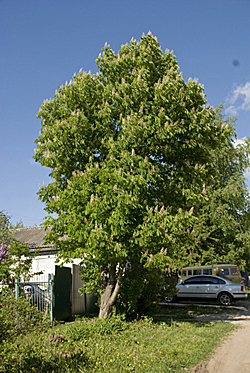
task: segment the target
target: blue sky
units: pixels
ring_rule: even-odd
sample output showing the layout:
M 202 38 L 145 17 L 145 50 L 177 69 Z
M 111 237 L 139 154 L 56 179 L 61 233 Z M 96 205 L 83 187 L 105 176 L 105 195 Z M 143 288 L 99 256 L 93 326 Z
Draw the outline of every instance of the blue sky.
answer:
M 84 0 L 0 0 L 0 182 L 0 208 L 10 215 L 13 223 L 22 220 L 25 226 L 40 225 L 46 215 L 43 204 L 37 198 L 38 185 L 49 182 L 49 170 L 35 163 L 32 158 L 35 146 L 34 141 L 38 137 L 41 123 L 36 117 L 40 106 L 44 100 L 53 96 L 57 87 L 70 80 L 74 73 L 80 70 L 96 72 L 95 61 L 106 41 L 116 53 L 121 45 L 129 42 L 133 36 L 137 41 L 143 33 L 147 34 L 149 30 L 157 37 L 164 52 L 166 48 L 174 51 L 185 81 L 190 77 L 199 79 L 200 83 L 204 85 L 208 103 L 216 107 L 224 101 L 227 115 L 238 115 L 237 134 L 239 141 L 250 134 L 250 0 L 101 0 L 90 1 Z

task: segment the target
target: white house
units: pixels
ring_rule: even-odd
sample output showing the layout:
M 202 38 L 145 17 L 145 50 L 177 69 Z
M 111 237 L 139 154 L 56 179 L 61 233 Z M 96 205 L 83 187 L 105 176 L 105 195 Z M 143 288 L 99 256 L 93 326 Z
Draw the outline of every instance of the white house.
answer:
M 21 228 L 17 230 L 15 237 L 16 240 L 21 242 L 25 244 L 29 247 L 30 253 L 33 254 L 39 249 L 39 252 L 37 256 L 35 256 L 32 262 L 32 273 L 36 273 L 42 271 L 46 275 L 50 274 L 55 274 L 55 264 L 60 265 L 60 262 L 56 264 L 56 256 L 57 250 L 53 250 L 53 244 L 45 244 L 44 240 L 46 233 L 45 229 L 41 227 L 34 227 L 30 228 Z M 73 264 L 77 265 L 80 263 L 80 259 L 74 259 L 73 263 L 69 263 L 62 265 L 65 267 L 73 268 Z M 50 228 L 47 229 L 50 230 Z
M 33 258 L 32 263 L 31 273 L 35 273 L 42 272 L 43 274 L 42 281 L 40 275 L 38 280 L 36 276 L 32 276 L 29 280 L 29 282 L 48 282 L 48 275 L 51 274 L 55 276 L 55 285 L 56 289 L 55 298 L 55 304 L 59 304 L 57 308 L 62 308 L 66 307 L 66 303 L 70 302 L 70 311 L 71 315 L 78 315 L 88 313 L 93 313 L 97 311 L 97 305 L 96 307 L 97 298 L 95 294 L 86 294 L 80 295 L 79 290 L 83 284 L 81 280 L 79 263 L 82 260 L 78 259 L 74 259 L 72 263 L 63 264 L 63 268 L 59 269 L 60 263 L 56 263 L 56 256 L 57 250 L 53 249 L 53 244 L 45 244 L 44 239 L 47 233 L 43 227 L 33 227 L 31 228 L 22 228 L 18 229 L 15 235 L 15 240 L 23 243 L 27 245 L 31 254 L 38 252 Z M 64 278 L 64 274 L 56 275 L 62 270 L 68 278 L 68 281 Z M 70 286 L 70 295 L 66 295 L 67 290 Z

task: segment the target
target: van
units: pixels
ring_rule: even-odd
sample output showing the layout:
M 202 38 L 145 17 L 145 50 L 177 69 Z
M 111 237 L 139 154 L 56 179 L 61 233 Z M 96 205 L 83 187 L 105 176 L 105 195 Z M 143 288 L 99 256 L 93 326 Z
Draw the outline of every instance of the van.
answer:
M 237 265 L 231 264 L 220 263 L 216 263 L 216 264 L 207 265 L 203 266 L 198 266 L 184 267 L 181 271 L 181 280 L 183 280 L 191 276 L 198 275 L 213 275 L 221 277 L 231 281 L 235 283 L 243 283 L 243 280 L 241 274 Z

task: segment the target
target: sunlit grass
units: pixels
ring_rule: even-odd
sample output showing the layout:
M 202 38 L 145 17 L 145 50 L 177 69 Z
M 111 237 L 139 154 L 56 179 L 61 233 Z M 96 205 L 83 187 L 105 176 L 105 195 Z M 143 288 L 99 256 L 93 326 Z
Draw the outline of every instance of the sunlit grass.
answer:
M 101 322 L 96 319 L 83 322 L 55 326 L 38 333 L 34 332 L 19 336 L 12 342 L 4 343 L 0 348 L 0 372 L 6 373 L 11 372 L 73 372 L 100 372 L 105 373 L 142 372 L 159 373 L 171 371 L 176 373 L 189 370 L 207 356 L 220 342 L 219 336 L 223 338 L 232 330 L 233 326 L 227 323 L 176 321 L 156 322 L 146 317 L 144 320 L 128 323 L 118 319 L 114 322 Z M 48 337 L 51 332 L 65 336 L 64 341 L 59 343 L 50 343 Z

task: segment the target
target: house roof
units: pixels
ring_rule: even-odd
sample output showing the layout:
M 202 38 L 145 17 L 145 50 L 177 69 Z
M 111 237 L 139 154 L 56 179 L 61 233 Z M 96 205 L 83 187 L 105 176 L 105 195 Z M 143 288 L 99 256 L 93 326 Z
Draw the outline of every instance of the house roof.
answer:
M 44 254 L 48 252 L 52 253 L 53 244 L 52 243 L 48 244 L 44 244 L 44 240 L 47 232 L 51 230 L 50 226 L 46 231 L 44 228 L 40 227 L 34 227 L 30 228 L 21 228 L 17 230 L 14 239 L 25 244 L 29 247 L 30 251 L 30 252 L 34 252 L 36 249 L 40 249 L 40 254 Z

